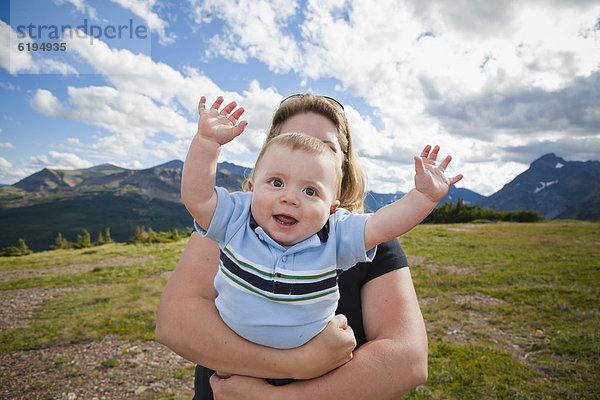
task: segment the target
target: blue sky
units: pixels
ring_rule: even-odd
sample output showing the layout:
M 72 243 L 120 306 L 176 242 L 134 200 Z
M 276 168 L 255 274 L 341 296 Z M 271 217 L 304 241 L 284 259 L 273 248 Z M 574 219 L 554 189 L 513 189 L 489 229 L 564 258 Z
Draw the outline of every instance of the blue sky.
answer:
M 488 195 L 500 189 L 538 157 L 551 152 L 568 160 L 600 160 L 600 1 L 551 0 L 487 2 L 474 0 L 444 1 L 430 0 L 262 1 L 180 0 L 11 0 L 0 4 L 0 183 L 11 184 L 43 168 L 83 168 L 107 162 L 137 170 L 184 157 L 196 128 L 198 99 L 205 94 L 211 101 L 221 94 L 245 107 L 249 126 L 242 136 L 224 148 L 220 160 L 252 166 L 275 108 L 287 94 L 309 90 L 337 98 L 343 103 L 372 191 L 389 192 L 410 190 L 413 177 L 412 157 L 428 143 L 441 145 L 443 153 L 455 157 L 449 174 L 462 173 L 466 176 L 458 185 Z M 66 49 L 27 51 L 29 45 L 51 42 Z M 51 27 L 62 28 L 68 25 L 81 30 L 66 30 L 63 38 L 51 37 Z

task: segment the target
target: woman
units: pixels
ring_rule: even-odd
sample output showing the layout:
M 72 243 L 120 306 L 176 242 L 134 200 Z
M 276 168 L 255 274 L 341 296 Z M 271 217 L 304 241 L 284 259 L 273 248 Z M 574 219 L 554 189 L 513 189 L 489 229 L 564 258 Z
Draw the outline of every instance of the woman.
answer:
M 348 324 L 343 316 L 337 316 L 319 336 L 298 349 L 278 350 L 251 343 L 238 336 L 223 323 L 214 305 L 215 291 L 212 282 L 217 270 L 219 252 L 217 245 L 194 232 L 161 298 L 158 312 L 156 339 L 187 359 L 215 370 L 230 371 L 233 375 L 225 380 L 200 367 L 196 371 L 196 400 L 211 399 L 208 378 L 216 399 L 312 398 L 317 399 L 345 398 L 350 399 L 395 399 L 424 382 L 427 376 L 427 339 L 424 325 L 404 253 L 396 240 L 380 245 L 374 262 L 356 266 L 340 276 L 339 282 L 341 298 L 338 313 L 348 317 Z M 267 141 L 281 133 L 301 132 L 322 140 L 338 153 L 344 172 L 342 187 L 341 206 L 354 211 L 361 211 L 364 182 L 352 145 L 348 124 L 341 106 L 332 99 L 306 94 L 291 97 L 283 101 L 274 116 Z M 271 386 L 263 379 L 250 377 L 314 379 L 298 381 L 284 386 Z M 354 332 L 358 347 L 352 354 Z M 435 163 L 435 150 L 427 160 Z

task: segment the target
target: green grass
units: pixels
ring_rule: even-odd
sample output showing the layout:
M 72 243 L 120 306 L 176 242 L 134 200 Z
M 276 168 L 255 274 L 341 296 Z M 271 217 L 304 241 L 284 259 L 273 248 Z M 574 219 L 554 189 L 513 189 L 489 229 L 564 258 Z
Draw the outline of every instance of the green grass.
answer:
M 93 285 L 136 282 L 142 278 L 156 275 L 173 269 L 181 253 L 184 240 L 172 243 L 143 245 L 129 245 L 113 243 L 88 249 L 74 250 L 58 250 L 35 253 L 24 257 L 4 257 L 0 259 L 0 271 L 37 270 L 54 269 L 55 273 L 50 275 L 26 277 L 27 273 L 22 277 L 0 283 L 0 290 L 21 289 L 37 287 L 43 288 L 60 287 L 77 287 L 87 285 Z M 83 267 L 81 271 L 70 273 L 61 273 L 61 268 L 68 272 L 74 266 Z
M 411 269 L 427 327 L 430 341 L 429 379 L 426 385 L 411 392 L 408 398 L 447 399 L 555 399 L 562 398 L 595 399 L 600 397 L 600 374 L 597 368 L 600 363 L 600 223 L 562 222 L 529 224 L 443 225 L 421 225 L 400 240 L 407 253 L 426 257 Z
M 429 378 L 426 384 L 410 392 L 407 399 L 596 399 L 600 397 L 600 241 L 600 223 L 563 221 L 557 222 L 526 224 L 507 223 L 491 224 L 421 225 L 400 239 L 407 253 L 416 257 L 411 270 L 429 335 Z M 0 290 L 60 288 L 78 288 L 55 296 L 32 311 L 25 326 L 0 332 L 0 352 L 34 349 L 71 342 L 99 340 L 108 334 L 127 339 L 153 340 L 157 303 L 167 279 L 160 275 L 174 267 L 187 241 L 173 243 L 145 245 L 112 244 L 83 250 L 59 250 L 0 259 Z M 187 368 L 175 373 L 177 379 L 192 379 L 193 369 Z M 106 368 L 113 364 L 107 355 Z M 41 274 L 50 268 L 54 273 Z
M 414 398 L 430 399 L 434 398 L 445 399 L 451 398 L 462 399 L 498 399 L 538 398 L 537 392 L 522 384 L 530 379 L 535 379 L 536 375 L 534 371 L 514 360 L 510 354 L 493 350 L 488 348 L 470 345 L 465 347 L 445 342 L 434 342 L 430 345 L 429 368 L 431 374 L 427 384 L 414 391 Z
M 114 334 L 126 339 L 152 340 L 154 338 L 155 318 L 158 300 L 167 279 L 154 278 L 138 283 L 102 287 L 72 292 L 48 301 L 31 316 L 31 323 L 25 327 L 0 332 L 0 352 L 19 350 L 29 350 L 61 343 L 96 340 L 108 335 Z
M 60 288 L 77 288 L 45 302 L 29 316 L 30 323 L 23 327 L 0 332 L 0 352 L 33 349 L 63 343 L 87 340 L 97 340 L 109 334 L 115 334 L 127 339 L 152 340 L 154 336 L 155 318 L 158 300 L 167 280 L 159 275 L 174 268 L 186 242 L 182 241 L 163 244 L 135 245 L 111 244 L 83 250 L 59 250 L 36 253 L 21 257 L 0 258 L 0 278 L 3 272 L 28 271 L 38 271 L 48 268 L 61 272 L 51 275 L 10 280 L 0 283 L 0 290 Z M 68 273 L 74 266 L 88 265 L 85 271 Z
M 0 272 L 5 271 L 25 269 L 41 269 L 82 264 L 90 264 L 100 262 L 112 257 L 135 257 L 158 254 L 162 252 L 163 247 L 155 246 L 135 246 L 118 243 L 112 243 L 106 245 L 84 249 L 75 250 L 67 249 L 62 249 L 50 251 L 37 252 L 25 257 L 6 257 L 0 258 Z M 177 244 L 181 248 L 181 241 Z

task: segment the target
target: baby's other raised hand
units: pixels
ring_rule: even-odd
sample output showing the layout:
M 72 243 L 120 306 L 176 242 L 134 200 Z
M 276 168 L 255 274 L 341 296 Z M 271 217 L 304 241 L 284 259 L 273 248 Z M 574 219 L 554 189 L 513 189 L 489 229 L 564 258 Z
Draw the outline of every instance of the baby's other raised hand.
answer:
M 206 110 L 206 97 L 202 96 L 198 105 L 199 115 L 198 128 L 197 135 L 220 145 L 226 144 L 242 133 L 247 125 L 246 121 L 237 122 L 245 110 L 241 107 L 236 110 L 237 102 L 229 102 L 220 112 L 219 109 L 225 99 L 221 96 L 217 98 L 209 110 Z
M 438 145 L 433 148 L 427 144 L 420 157 L 414 156 L 416 173 L 415 176 L 415 188 L 434 202 L 437 203 L 445 196 L 448 191 L 449 187 L 453 185 L 462 179 L 463 175 L 460 174 L 452 178 L 446 177 L 444 172 L 453 157 L 447 156 L 440 165 L 436 167 L 436 160 L 440 149 Z

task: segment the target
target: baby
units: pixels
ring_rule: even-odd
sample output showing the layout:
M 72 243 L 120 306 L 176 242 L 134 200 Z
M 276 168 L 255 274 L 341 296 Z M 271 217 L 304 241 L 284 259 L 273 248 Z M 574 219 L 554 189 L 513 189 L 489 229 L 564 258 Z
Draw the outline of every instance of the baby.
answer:
M 320 332 L 334 316 L 339 296 L 337 285 L 338 273 L 360 262 L 372 260 L 378 244 L 404 234 L 424 219 L 447 192 L 448 188 L 463 176 L 447 179 L 443 173 L 450 160 L 449 156 L 438 169 L 425 165 L 421 157 L 415 157 L 416 187 L 401 199 L 371 214 L 352 213 L 339 207 L 340 188 L 343 174 L 339 159 L 332 148 L 314 137 L 300 133 L 284 133 L 274 138 L 263 147 L 248 183 L 250 191 L 229 193 L 224 189 L 215 187 L 216 165 L 221 146 L 232 140 L 244 130 L 247 124 L 238 120 L 244 109 L 234 111 L 235 103 L 230 103 L 219 113 L 220 97 L 207 112 L 203 96 L 199 106 L 200 116 L 198 128 L 185 161 L 182 179 L 182 199 L 195 220 L 197 232 L 216 241 L 221 249 L 219 270 L 213 282 L 218 293 L 215 303 L 224 322 L 242 337 L 257 343 L 276 348 L 290 348 L 302 345 Z

